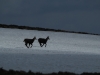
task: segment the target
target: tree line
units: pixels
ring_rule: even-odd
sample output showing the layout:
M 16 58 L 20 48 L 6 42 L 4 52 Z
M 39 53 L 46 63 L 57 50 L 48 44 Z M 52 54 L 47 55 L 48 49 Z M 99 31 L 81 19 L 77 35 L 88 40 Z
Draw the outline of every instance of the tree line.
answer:
M 93 73 L 90 73 L 86 72 L 79 74 L 74 73 L 70 72 L 63 72 L 59 71 L 58 73 L 52 72 L 54 73 L 46 73 L 44 74 L 40 72 L 32 72 L 30 69 L 28 72 L 22 71 L 17 71 L 10 69 L 11 70 L 6 70 L 2 68 L 0 68 L 0 75 L 100 75 L 100 73 L 95 73 L 97 72 Z
M 58 29 L 53 29 L 47 28 L 35 27 L 25 26 L 21 26 L 12 24 L 10 25 L 4 24 L 0 24 L 0 28 L 8 28 L 17 29 L 21 29 L 32 30 L 45 31 L 50 31 L 57 32 L 61 32 L 74 33 L 83 34 L 96 35 L 100 35 L 100 34 L 89 33 L 87 32 L 82 32 L 70 31 Z

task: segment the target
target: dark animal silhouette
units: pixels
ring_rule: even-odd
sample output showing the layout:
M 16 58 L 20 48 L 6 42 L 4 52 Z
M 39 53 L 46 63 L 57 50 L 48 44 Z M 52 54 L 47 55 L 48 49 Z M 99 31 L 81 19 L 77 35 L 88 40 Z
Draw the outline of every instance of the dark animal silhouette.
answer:
M 46 39 L 44 38 L 39 38 L 38 41 L 41 47 L 43 47 L 44 43 L 46 48 L 47 42 L 49 39 L 50 41 L 49 37 L 49 35 Z
M 34 39 L 27 39 L 29 38 L 24 39 L 23 43 L 24 42 L 25 42 L 25 46 L 28 48 L 31 48 L 33 45 L 33 43 L 36 39 L 36 37 L 32 38 Z M 29 45 L 28 46 L 28 44 L 29 44 Z

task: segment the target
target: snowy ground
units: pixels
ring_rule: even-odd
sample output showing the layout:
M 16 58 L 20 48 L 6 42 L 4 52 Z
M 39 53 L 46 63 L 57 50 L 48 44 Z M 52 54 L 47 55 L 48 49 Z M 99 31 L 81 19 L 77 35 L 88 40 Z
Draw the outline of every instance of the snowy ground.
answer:
M 30 30 L 11 29 L 0 28 L 0 67 L 2 67 L 5 69 L 10 70 L 8 69 L 21 70 L 28 71 L 30 70 L 34 72 L 51 73 L 51 72 L 66 71 L 78 73 L 87 72 L 100 72 L 100 36 L 92 35 L 77 34 L 71 33 L 53 32 L 38 31 Z M 50 40 L 48 40 L 47 45 L 47 47 L 40 47 L 38 42 L 36 39 L 34 43 L 33 42 L 33 47 L 29 49 L 25 47 L 24 42 L 23 43 L 24 38 L 34 38 L 32 37 L 36 36 L 38 40 L 39 37 L 46 38 L 48 35 L 50 38 Z

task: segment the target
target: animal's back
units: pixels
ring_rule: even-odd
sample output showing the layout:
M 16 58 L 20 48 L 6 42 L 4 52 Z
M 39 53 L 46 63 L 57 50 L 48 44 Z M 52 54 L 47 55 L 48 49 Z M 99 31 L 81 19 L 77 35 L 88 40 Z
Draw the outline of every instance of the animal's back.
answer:
M 47 42 L 46 41 L 45 39 L 41 38 L 40 39 L 39 37 L 38 42 L 43 43 Z
M 24 43 L 25 42 L 29 39 L 24 39 Z
M 33 39 L 24 39 L 24 42 L 31 43 L 33 43 Z

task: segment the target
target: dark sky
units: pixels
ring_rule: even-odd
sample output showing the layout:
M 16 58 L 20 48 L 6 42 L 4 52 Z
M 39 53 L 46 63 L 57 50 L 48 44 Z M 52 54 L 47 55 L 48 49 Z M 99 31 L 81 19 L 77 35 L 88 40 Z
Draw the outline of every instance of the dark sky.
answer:
M 23 25 L 35 27 L 41 27 L 57 29 L 61 29 L 73 31 L 87 32 L 92 33 L 96 33 L 100 34 L 100 0 L 0 0 L 0 24 L 8 24 Z

